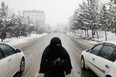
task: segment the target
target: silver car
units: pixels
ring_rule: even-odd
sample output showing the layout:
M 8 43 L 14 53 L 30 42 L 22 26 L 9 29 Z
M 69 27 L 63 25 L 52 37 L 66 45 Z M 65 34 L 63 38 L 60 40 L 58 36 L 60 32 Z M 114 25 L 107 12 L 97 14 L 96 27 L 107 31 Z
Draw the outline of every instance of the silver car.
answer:
M 100 77 L 116 77 L 116 72 L 115 74 L 116 68 L 116 45 L 111 43 L 100 43 L 96 45 L 89 49 L 83 51 L 81 55 L 81 63 L 82 69 L 86 69 L 84 68 L 89 69 L 90 69 Z
M 16 49 L 6 44 L 2 43 L 0 43 L 0 77 L 12 77 L 18 72 L 22 73 L 24 71 L 25 67 L 25 56 L 23 52 L 19 49 Z

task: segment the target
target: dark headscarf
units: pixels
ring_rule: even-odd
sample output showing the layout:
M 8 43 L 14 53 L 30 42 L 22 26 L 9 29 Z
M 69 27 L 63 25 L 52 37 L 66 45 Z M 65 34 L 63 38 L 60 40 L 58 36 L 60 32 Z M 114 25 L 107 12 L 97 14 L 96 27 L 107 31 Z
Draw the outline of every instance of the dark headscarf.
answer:
M 63 45 L 61 44 L 61 40 L 57 37 L 55 37 L 51 39 L 50 46 L 55 46 L 57 44 Z
M 54 52 L 52 53 L 57 53 L 55 54 L 60 53 L 62 46 L 61 40 L 57 37 L 53 37 L 55 38 L 52 38 L 49 46 L 50 46 L 50 49 Z

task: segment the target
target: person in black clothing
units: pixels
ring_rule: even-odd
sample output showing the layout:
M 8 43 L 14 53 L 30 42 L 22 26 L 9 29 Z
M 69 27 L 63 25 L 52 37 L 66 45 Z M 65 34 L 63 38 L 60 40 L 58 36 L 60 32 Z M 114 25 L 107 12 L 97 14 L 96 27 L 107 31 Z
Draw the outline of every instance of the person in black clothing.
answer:
M 68 53 L 62 45 L 61 41 L 58 37 L 54 37 L 54 39 L 53 37 L 50 43 L 45 49 L 42 55 L 40 66 L 40 70 L 39 73 L 44 73 L 44 77 L 65 77 L 65 73 L 66 75 L 71 73 L 71 71 L 72 67 L 70 58 Z

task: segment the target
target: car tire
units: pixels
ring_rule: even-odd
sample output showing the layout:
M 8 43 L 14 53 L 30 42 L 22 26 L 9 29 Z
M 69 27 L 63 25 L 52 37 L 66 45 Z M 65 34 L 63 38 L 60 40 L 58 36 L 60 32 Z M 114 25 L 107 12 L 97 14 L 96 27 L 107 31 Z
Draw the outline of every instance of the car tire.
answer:
M 23 57 L 20 63 L 20 73 L 23 73 L 25 68 L 25 61 Z
M 81 59 L 81 68 L 84 69 L 85 69 L 85 61 L 83 57 Z
M 113 77 L 109 75 L 108 75 L 105 77 Z

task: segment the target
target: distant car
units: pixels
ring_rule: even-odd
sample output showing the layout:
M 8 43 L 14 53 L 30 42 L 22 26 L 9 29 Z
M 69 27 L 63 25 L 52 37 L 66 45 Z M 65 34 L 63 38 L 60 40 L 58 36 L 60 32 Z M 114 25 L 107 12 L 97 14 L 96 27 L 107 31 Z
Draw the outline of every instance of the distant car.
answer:
M 2 43 L 0 43 L 0 77 L 12 77 L 18 72 L 22 73 L 24 71 L 25 67 L 25 56 L 23 52 L 19 49 L 15 49 L 12 47 L 6 44 Z
M 97 77 L 116 77 L 116 46 L 114 44 L 110 43 L 100 43 L 96 45 L 89 49 L 84 50 L 81 55 L 81 65 L 82 69 L 83 69 L 87 68 L 85 69 L 90 69 L 95 73 L 97 73 L 95 74 L 99 76 Z

